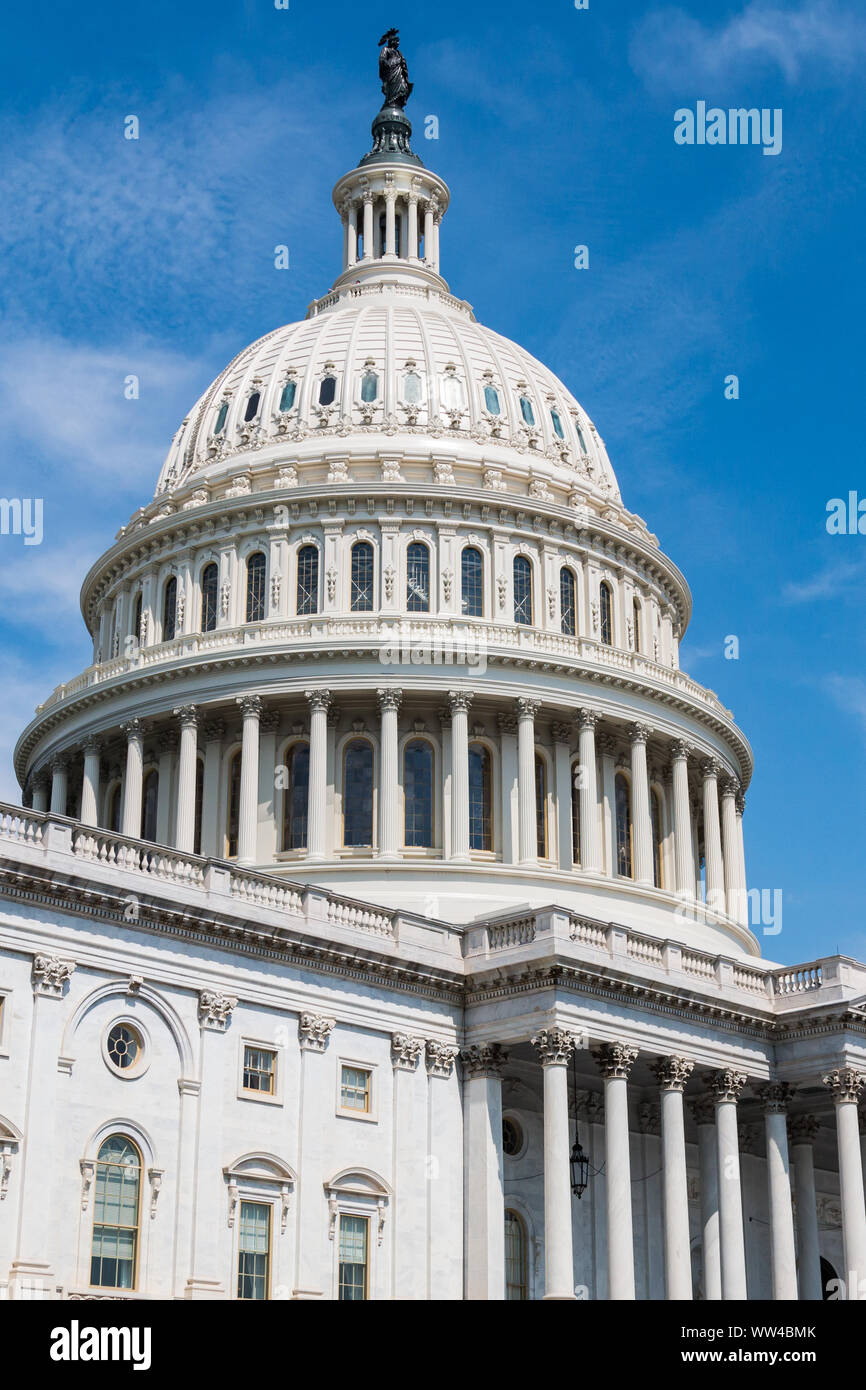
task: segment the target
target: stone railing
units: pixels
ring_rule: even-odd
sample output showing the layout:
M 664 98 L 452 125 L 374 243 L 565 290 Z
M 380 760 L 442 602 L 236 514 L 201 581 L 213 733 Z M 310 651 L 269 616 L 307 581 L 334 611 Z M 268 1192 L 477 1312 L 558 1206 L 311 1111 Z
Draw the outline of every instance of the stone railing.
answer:
M 821 988 L 823 976 L 822 966 L 817 961 L 809 964 L 778 971 L 775 978 L 776 982 L 776 992 L 780 995 L 797 995 Z
M 43 834 L 43 818 L 38 813 L 30 812 L 22 808 L 4 807 L 0 811 L 0 839 L 28 844 L 40 844 Z
M 360 284 L 350 284 L 311 303 L 305 317 L 312 318 L 335 307 L 344 302 L 352 302 L 368 296 L 396 296 L 422 299 L 428 302 L 436 302 L 474 318 L 470 304 L 432 286 L 374 281 Z
M 195 856 L 185 855 L 171 849 L 104 831 L 81 826 L 74 829 L 72 835 L 72 852 L 76 857 L 86 861 L 114 867 L 121 871 L 140 873 L 177 884 L 203 885 L 207 860 Z

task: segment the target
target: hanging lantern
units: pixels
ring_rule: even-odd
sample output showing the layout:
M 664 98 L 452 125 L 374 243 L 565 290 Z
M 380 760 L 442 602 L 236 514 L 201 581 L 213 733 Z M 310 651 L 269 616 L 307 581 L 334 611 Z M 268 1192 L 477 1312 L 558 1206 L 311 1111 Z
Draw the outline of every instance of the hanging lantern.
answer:
M 572 1192 L 580 1199 L 588 1184 L 589 1160 L 582 1147 L 576 1134 L 570 1157 L 571 1182 Z

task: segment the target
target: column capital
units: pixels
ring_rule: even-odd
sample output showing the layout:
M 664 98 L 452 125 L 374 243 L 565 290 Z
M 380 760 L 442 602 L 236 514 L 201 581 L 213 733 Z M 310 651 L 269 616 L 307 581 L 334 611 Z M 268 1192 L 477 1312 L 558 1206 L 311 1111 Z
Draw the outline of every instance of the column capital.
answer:
M 693 749 L 685 740 L 677 739 L 670 744 L 670 753 L 672 761 L 687 760 L 691 757 Z
M 521 697 L 516 700 L 515 704 L 518 720 L 530 719 L 534 719 L 541 707 L 541 701 L 529 698 Z
M 197 728 L 200 721 L 200 716 L 197 706 L 191 704 L 175 708 L 173 712 L 174 717 L 178 719 L 181 727 L 193 727 Z
M 706 1075 L 704 1079 L 716 1105 L 725 1102 L 736 1102 L 739 1098 L 741 1090 L 748 1080 L 747 1074 L 732 1068 L 727 1068 Z
M 402 689 L 392 688 L 383 688 L 377 690 L 377 698 L 381 712 L 392 711 L 399 712 L 403 697 L 403 693 Z
M 683 1092 L 695 1065 L 692 1060 L 676 1055 L 672 1055 L 661 1058 L 651 1065 L 650 1069 L 656 1077 L 661 1091 L 670 1091 Z
M 551 729 L 554 743 L 569 745 L 572 740 L 572 732 L 573 726 L 569 723 L 562 721 L 557 721 L 552 724 Z
M 449 691 L 448 696 L 449 706 L 452 716 L 458 712 L 468 713 L 473 697 L 473 692 L 455 691 Z
M 500 1078 L 509 1054 L 497 1043 L 489 1044 L 473 1045 L 460 1051 L 460 1058 L 465 1072 L 470 1078 L 483 1077 Z
M 736 798 L 740 791 L 740 784 L 738 779 L 732 774 L 726 774 L 720 779 L 720 792 L 722 797 L 731 796 Z
M 588 708 L 580 708 L 577 713 L 577 720 L 579 731 L 588 730 L 594 731 L 600 722 L 601 716 L 598 711 Z
M 140 718 L 134 718 L 125 722 L 120 725 L 121 732 L 125 735 L 128 741 L 132 741 L 136 739 L 142 739 L 149 731 L 150 726 L 146 721 Z
M 567 1065 L 571 1058 L 577 1042 L 576 1037 L 568 1031 L 556 1028 L 542 1030 L 531 1038 L 531 1042 L 537 1051 L 543 1067 L 554 1065 Z
M 628 733 L 629 739 L 632 745 L 641 744 L 645 746 L 651 734 L 651 730 L 648 726 L 637 723 L 633 723 L 628 726 Z
M 852 1068 L 838 1068 L 831 1071 L 823 1076 L 822 1080 L 824 1085 L 830 1089 L 833 1101 L 837 1105 L 847 1103 L 858 1103 L 864 1080 L 864 1074 Z
M 793 1145 L 812 1145 L 820 1128 L 820 1122 L 817 1117 L 807 1114 L 801 1114 L 789 1117 L 788 1126 L 790 1141 Z
M 263 707 L 263 702 L 260 696 L 251 694 L 237 697 L 236 698 L 236 703 L 241 710 L 244 719 L 251 718 L 259 719 L 261 715 Z
M 318 1016 L 311 1013 L 305 1013 L 299 1016 L 299 1039 L 301 1050 L 323 1053 L 326 1049 L 330 1036 L 336 1025 L 336 1020 L 325 1016 Z
M 31 981 L 34 995 L 43 997 L 62 998 L 66 986 L 76 968 L 74 961 L 47 954 L 35 955 L 33 960 Z
M 638 1048 L 619 1042 L 604 1044 L 592 1051 L 592 1055 L 605 1080 L 612 1079 L 628 1079 L 631 1068 L 638 1055 Z
M 84 739 L 81 745 L 81 749 L 85 756 L 101 756 L 104 748 L 104 740 L 96 735 L 90 735 Z
M 517 719 L 515 714 L 500 712 L 497 716 L 497 721 L 499 729 L 500 735 L 507 734 L 515 735 L 517 732 Z
M 738 815 L 742 816 L 745 810 L 746 798 L 742 790 L 741 789 L 736 798 L 736 810 Z
M 425 1040 L 419 1037 L 415 1037 L 402 1033 L 392 1034 L 391 1045 L 391 1056 L 394 1069 L 415 1072 L 425 1048 Z
M 425 1062 L 428 1075 L 437 1077 L 446 1078 L 451 1076 L 455 1061 L 459 1054 L 459 1048 L 428 1038 L 425 1043 Z
M 211 990 L 203 990 L 199 993 L 198 1014 L 200 1028 L 212 1031 L 225 1032 L 232 1013 L 238 1002 L 237 997 L 224 994 Z
M 793 1084 L 777 1082 L 764 1084 L 755 1088 L 763 1110 L 764 1114 L 785 1114 L 793 1094 L 796 1088 Z
M 700 766 L 703 777 L 706 780 L 713 778 L 717 779 L 721 771 L 721 765 L 714 757 L 706 757 L 701 760 Z

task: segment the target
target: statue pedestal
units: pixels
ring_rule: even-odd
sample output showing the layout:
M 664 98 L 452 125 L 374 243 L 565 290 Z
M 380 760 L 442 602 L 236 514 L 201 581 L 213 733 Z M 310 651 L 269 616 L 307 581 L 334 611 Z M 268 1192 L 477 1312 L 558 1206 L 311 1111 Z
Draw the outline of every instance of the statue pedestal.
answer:
M 421 166 L 422 161 L 411 149 L 410 144 L 412 125 L 405 113 L 398 107 L 385 105 L 378 113 L 372 124 L 373 149 L 361 159 L 360 167 L 371 163 L 397 160 L 408 160 Z

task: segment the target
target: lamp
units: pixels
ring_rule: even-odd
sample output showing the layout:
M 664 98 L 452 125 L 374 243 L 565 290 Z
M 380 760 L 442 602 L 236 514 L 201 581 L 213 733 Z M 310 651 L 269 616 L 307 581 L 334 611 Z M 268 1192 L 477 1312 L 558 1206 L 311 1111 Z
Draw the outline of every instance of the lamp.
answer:
M 577 1092 L 576 1051 L 572 1053 L 573 1067 L 574 1095 L 575 1130 L 575 1140 L 571 1151 L 570 1160 L 571 1183 L 572 1193 L 580 1199 L 587 1187 L 589 1171 L 589 1160 L 580 1143 L 577 1126 Z

